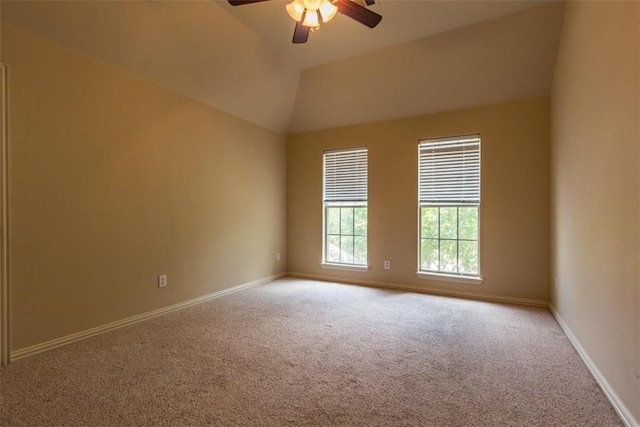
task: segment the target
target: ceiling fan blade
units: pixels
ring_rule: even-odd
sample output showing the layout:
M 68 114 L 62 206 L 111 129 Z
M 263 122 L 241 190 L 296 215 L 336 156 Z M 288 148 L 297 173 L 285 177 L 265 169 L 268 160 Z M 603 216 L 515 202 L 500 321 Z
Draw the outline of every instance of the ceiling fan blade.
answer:
M 382 20 L 382 16 L 350 0 L 338 0 L 335 4 L 340 12 L 370 28 L 374 28 Z
M 307 42 L 310 30 L 310 27 L 304 26 L 301 21 L 296 22 L 292 42 L 295 44 L 305 43 Z
M 267 1 L 270 1 L 268 0 L 228 0 L 228 3 L 232 6 L 238 6 L 255 3 Z

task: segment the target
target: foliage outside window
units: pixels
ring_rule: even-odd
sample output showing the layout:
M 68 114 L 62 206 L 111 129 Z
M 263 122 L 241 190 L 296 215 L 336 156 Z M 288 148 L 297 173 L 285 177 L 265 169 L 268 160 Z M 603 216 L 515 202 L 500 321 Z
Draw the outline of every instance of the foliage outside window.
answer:
M 327 152 L 324 155 L 323 191 L 324 209 L 323 263 L 362 266 L 367 266 L 367 148 L 362 148 Z
M 453 275 L 478 277 L 480 273 L 479 240 L 480 172 L 480 136 L 463 137 L 436 139 L 421 141 L 419 145 L 419 271 Z

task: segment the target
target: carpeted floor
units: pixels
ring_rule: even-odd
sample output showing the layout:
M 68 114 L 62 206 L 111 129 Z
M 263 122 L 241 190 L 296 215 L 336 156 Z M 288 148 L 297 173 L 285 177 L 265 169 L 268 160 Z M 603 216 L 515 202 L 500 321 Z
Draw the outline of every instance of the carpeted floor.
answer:
M 357 426 L 394 425 L 429 426 L 613 426 L 623 425 L 550 313 L 543 309 L 287 278 L 236 293 L 177 312 L 12 363 L 1 370 L 1 424 L 37 426 L 288 425 L 334 425 Z

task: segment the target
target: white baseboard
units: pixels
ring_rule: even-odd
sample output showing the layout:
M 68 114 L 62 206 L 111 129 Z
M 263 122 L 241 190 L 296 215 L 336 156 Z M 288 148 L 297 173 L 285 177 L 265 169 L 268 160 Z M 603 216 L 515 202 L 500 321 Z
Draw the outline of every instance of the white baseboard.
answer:
M 590 372 L 621 419 L 627 427 L 640 427 L 639 423 L 618 397 L 603 375 L 599 370 L 586 351 L 582 346 L 568 325 L 552 304 L 548 307 L 558 323 L 580 356 Z
M 320 275 L 314 275 L 303 273 L 293 272 L 289 272 L 287 276 L 316 280 L 361 285 L 389 289 L 406 291 L 430 294 L 457 297 L 494 302 L 533 306 L 549 308 L 549 301 L 523 298 L 484 294 L 480 293 L 453 291 L 427 287 L 402 285 L 392 283 L 338 278 Z
M 287 276 L 283 273 L 242 284 L 216 292 L 186 301 L 127 318 L 83 331 L 11 352 L 10 361 L 21 359 L 94 336 L 108 332 L 152 318 L 176 311 L 216 298 L 248 288 L 269 282 Z

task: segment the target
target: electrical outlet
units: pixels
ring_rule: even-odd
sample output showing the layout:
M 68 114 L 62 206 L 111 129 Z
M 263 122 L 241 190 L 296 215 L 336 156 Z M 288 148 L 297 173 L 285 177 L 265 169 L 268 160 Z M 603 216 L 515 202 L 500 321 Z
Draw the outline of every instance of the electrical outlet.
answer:
M 167 275 L 161 275 L 159 276 L 158 277 L 158 286 L 159 288 L 166 287 L 167 285 Z
M 280 261 L 281 260 L 281 256 L 280 252 L 277 252 L 276 255 L 276 261 Z
M 385 260 L 384 263 L 384 269 L 388 270 L 391 269 L 391 261 L 387 260 Z

